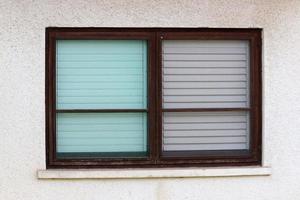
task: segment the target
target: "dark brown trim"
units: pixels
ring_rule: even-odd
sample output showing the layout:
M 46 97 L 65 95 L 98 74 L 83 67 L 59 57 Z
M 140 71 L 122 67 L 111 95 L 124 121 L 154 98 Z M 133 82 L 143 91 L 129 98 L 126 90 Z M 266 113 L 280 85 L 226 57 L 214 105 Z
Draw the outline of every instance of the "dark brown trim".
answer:
M 55 27 L 50 27 L 46 29 L 46 146 L 46 162 L 47 168 L 93 168 L 160 167 L 181 167 L 204 166 L 202 167 L 260 165 L 261 163 L 262 133 L 262 109 L 261 52 L 261 33 L 262 29 L 233 28 L 99 28 L 91 27 L 75 28 L 67 27 L 63 28 Z M 130 109 L 80 110 L 56 110 L 55 105 L 56 99 L 55 61 L 56 39 L 144 39 L 148 41 L 148 109 Z M 250 44 L 250 52 L 251 56 L 250 61 L 250 81 L 251 105 L 247 108 L 223 108 L 217 109 L 213 108 L 201 109 L 162 109 L 162 56 L 161 41 L 169 39 L 183 39 L 187 40 L 192 39 L 214 40 L 218 39 L 222 40 L 226 39 L 239 40 L 237 39 L 249 40 Z M 57 157 L 56 152 L 56 113 L 62 113 L 73 112 L 83 113 L 98 112 L 148 112 L 148 136 L 149 140 L 148 155 L 140 157 L 104 157 L 99 158 L 95 156 L 91 158 L 83 156 L 81 157 L 67 158 Z M 251 115 L 251 130 L 250 151 L 224 151 L 162 152 L 162 116 L 163 112 L 213 112 L 215 111 L 248 111 Z
M 162 109 L 162 112 L 216 112 L 233 111 L 249 111 L 252 109 L 248 108 L 181 108 L 177 109 Z
M 162 141 L 163 137 L 162 132 L 163 132 L 162 125 L 163 127 L 162 120 L 163 116 L 162 105 L 162 98 L 163 100 L 162 91 L 162 46 L 162 38 L 163 40 L 162 36 L 161 38 L 162 32 L 158 32 L 156 33 L 157 47 L 157 58 L 158 56 L 157 62 L 157 66 L 158 70 L 157 75 L 157 86 L 158 84 L 157 91 L 158 95 L 157 96 L 157 138 L 156 143 L 157 141 L 157 148 L 156 146 L 157 152 L 157 158 L 158 162 L 157 162 L 158 164 L 161 159 L 162 155 L 162 148 L 163 144 Z
M 68 109 L 66 110 L 62 109 L 58 109 L 57 108 L 56 113 L 112 113 L 129 112 L 148 112 L 148 110 L 146 109 Z
M 56 138 L 55 134 L 56 130 L 55 114 L 55 93 L 56 95 L 55 88 L 55 84 L 56 80 L 55 75 L 55 57 L 56 47 L 55 42 L 53 39 L 53 34 L 50 33 L 52 32 L 46 32 L 46 130 L 46 151 L 47 163 L 46 161 L 47 166 L 51 164 L 51 162 L 55 159 L 56 149 Z
M 149 110 L 148 119 L 148 140 L 149 148 L 148 146 L 149 154 L 149 158 L 150 160 L 153 165 L 156 161 L 156 154 L 157 156 L 156 147 L 157 143 L 156 145 L 157 137 L 156 139 L 157 132 L 157 128 L 156 123 L 157 119 L 156 112 L 156 108 L 157 104 L 156 99 L 157 94 L 156 75 L 157 71 L 156 64 L 157 57 L 156 52 L 156 37 L 155 33 L 151 33 L 151 38 L 148 42 L 148 74 L 148 112 Z
M 262 31 L 262 29 L 260 28 L 214 28 L 192 27 L 188 27 L 190 28 L 184 27 L 48 27 L 47 26 L 46 31 L 59 33 L 60 32 L 100 32 L 98 33 L 107 32 L 152 32 L 156 33 L 161 32 L 161 33 L 166 32 L 184 32 L 182 33 L 192 32 L 201 33 L 206 32 L 210 33 L 217 34 L 221 32 L 234 33 L 242 33 L 255 34 Z
M 55 33 L 56 39 L 71 40 L 75 40 L 79 39 L 81 40 L 85 39 L 90 40 L 94 39 L 109 40 L 113 39 L 118 40 L 122 40 L 126 39 L 126 40 L 130 39 L 137 40 L 141 40 L 145 39 L 146 40 L 150 38 L 153 33 L 145 32 L 139 32 L 129 31 L 131 32 L 124 31 L 120 32 L 116 31 L 100 32 L 75 32 L 71 31 L 69 32 L 57 32 Z
M 262 156 L 262 99 L 262 51 L 262 42 L 261 33 L 257 32 L 256 34 L 253 34 L 250 40 L 250 57 L 251 55 L 250 62 L 251 70 L 250 75 L 251 83 L 250 87 L 251 97 L 251 130 L 250 147 L 252 151 L 252 156 L 261 162 Z
M 179 159 L 175 160 L 171 158 L 170 159 L 166 158 L 160 161 L 153 164 L 151 161 L 143 159 L 133 158 L 127 159 L 125 158 L 121 159 L 115 158 L 117 159 L 67 159 L 58 161 L 54 161 L 48 168 L 55 169 L 67 168 L 71 169 L 102 168 L 162 168 L 185 167 L 209 167 L 232 166 L 255 166 L 259 165 L 256 159 L 248 158 L 243 158 L 242 163 L 240 158 L 236 156 L 229 157 L 225 157 L 221 156 L 219 157 L 213 156 L 215 157 L 206 158 L 182 157 Z
M 145 152 L 107 152 L 103 153 L 99 152 L 77 152 L 75 153 L 57 153 L 57 157 L 59 158 L 66 159 L 84 159 L 99 158 L 99 157 L 103 158 L 107 157 L 108 158 L 136 158 L 147 157 L 149 153 Z
M 50 72 L 49 72 L 51 64 L 52 63 L 49 63 L 50 58 L 49 49 L 50 49 L 49 45 L 49 34 L 46 30 L 45 39 L 45 134 L 45 139 L 46 153 L 45 158 L 46 156 L 46 166 L 48 166 L 50 158 L 50 148 L 47 148 L 51 146 L 50 135 L 50 122 L 51 116 L 49 116 L 50 110 L 50 106 L 51 102 L 49 94 L 50 88 L 49 84 L 51 77 L 49 77 Z
M 213 157 L 218 158 L 226 156 L 229 157 L 240 157 L 242 156 L 249 157 L 250 154 L 248 150 L 209 150 L 211 151 L 205 150 L 207 151 L 174 151 L 164 152 L 162 153 L 165 158 L 179 157 L 183 157 L 180 159 L 184 159 L 187 157 L 189 158 L 194 157 L 196 158 L 200 156 L 198 155 L 209 157 Z

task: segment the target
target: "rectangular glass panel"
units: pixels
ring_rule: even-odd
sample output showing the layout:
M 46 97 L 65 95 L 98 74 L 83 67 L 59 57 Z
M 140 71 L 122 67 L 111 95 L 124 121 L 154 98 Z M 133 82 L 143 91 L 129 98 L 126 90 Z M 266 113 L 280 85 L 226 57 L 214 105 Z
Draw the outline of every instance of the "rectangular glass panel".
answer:
M 169 40 L 165 40 L 163 44 L 163 108 L 232 108 L 249 107 L 249 42 L 245 40 Z
M 167 109 L 196 108 L 245 108 L 249 107 L 249 42 L 245 40 L 165 40 L 163 43 L 163 73 L 162 78 L 163 104 L 163 108 Z M 165 152 L 176 151 L 207 151 L 238 150 L 245 150 L 249 149 L 249 112 L 232 112 L 181 112 L 163 113 L 163 149 Z
M 143 109 L 147 108 L 147 42 L 144 40 L 57 40 L 56 61 L 56 69 L 57 109 Z
M 56 45 L 56 108 L 61 110 L 74 109 L 147 109 L 147 40 L 57 40 Z M 130 157 L 145 156 L 147 152 L 147 113 L 117 113 L 58 113 L 56 119 L 57 153 L 58 157 Z
M 244 150 L 249 149 L 249 112 L 175 112 L 166 112 L 163 116 L 163 151 L 186 151 L 209 150 Z
M 57 136 L 57 152 L 59 156 L 69 156 L 75 155 L 75 157 L 82 155 L 118 156 L 122 154 L 122 157 L 140 155 L 145 155 L 147 151 L 147 113 L 57 113 L 57 120 L 56 130 Z

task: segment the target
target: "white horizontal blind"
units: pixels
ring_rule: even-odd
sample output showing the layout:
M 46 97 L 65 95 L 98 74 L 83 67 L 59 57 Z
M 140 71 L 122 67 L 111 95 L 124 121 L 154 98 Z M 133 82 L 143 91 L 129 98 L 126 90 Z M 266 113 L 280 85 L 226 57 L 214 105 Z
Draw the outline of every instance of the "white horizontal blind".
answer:
M 249 68 L 249 46 L 247 41 L 227 41 L 181 40 L 167 40 L 163 42 L 163 108 L 226 108 L 245 107 L 249 105 L 248 96 L 249 78 L 248 74 Z
M 165 40 L 163 43 L 163 79 L 162 83 L 163 99 L 163 109 L 169 109 L 194 108 L 245 108 L 249 106 L 249 45 L 248 41 L 215 40 Z M 249 113 L 245 111 L 237 112 L 165 112 L 163 115 L 163 151 L 185 151 L 208 150 L 226 150 L 249 149 Z
M 176 112 L 172 112 L 168 113 L 164 113 L 163 120 L 163 131 L 164 135 L 163 140 L 163 151 L 169 151 L 208 150 L 248 149 L 249 144 L 249 117 L 247 112 Z

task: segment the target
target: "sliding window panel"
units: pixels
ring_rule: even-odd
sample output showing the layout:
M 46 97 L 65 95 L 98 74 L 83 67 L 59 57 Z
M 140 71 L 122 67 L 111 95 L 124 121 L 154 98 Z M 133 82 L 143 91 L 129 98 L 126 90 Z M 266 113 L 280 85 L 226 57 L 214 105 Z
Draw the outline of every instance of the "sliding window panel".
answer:
M 162 83 L 163 97 L 163 108 L 169 109 L 176 108 L 234 108 L 249 107 L 249 45 L 248 41 L 214 40 L 165 40 L 163 43 L 163 79 Z
M 56 47 L 56 68 L 57 74 L 56 81 L 57 109 L 147 109 L 147 41 L 143 40 L 57 40 Z

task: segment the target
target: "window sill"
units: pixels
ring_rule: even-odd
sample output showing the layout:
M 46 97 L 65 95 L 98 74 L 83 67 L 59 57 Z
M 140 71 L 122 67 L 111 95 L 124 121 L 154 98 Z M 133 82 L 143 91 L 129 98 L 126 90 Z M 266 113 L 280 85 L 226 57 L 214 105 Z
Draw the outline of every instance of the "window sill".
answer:
M 131 179 L 164 178 L 185 178 L 218 177 L 231 177 L 254 176 L 267 176 L 271 175 L 271 167 L 261 167 L 257 166 L 255 167 L 234 167 L 212 168 L 196 168 L 174 169 L 100 169 L 84 169 L 76 170 L 78 169 L 67 170 L 62 169 L 56 170 L 57 169 L 45 170 L 38 170 L 37 175 L 38 179 Z

